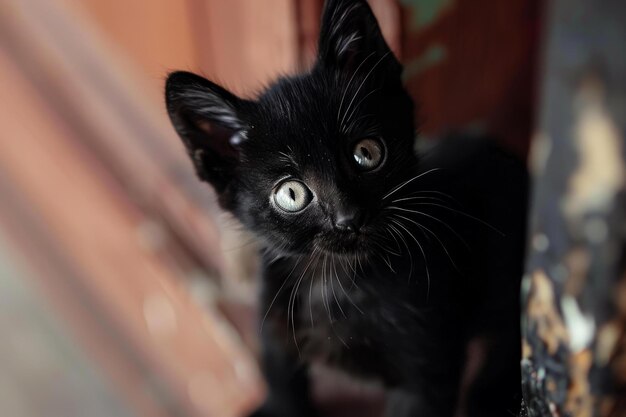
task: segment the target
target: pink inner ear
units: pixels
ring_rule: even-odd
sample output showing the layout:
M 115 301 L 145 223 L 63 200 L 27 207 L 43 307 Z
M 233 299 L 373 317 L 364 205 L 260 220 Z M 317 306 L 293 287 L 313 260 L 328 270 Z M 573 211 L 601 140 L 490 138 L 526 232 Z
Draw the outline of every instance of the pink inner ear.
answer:
M 210 122 L 202 120 L 196 122 L 196 127 L 198 128 L 207 134 L 211 134 L 213 129 L 212 130 L 212 126 Z

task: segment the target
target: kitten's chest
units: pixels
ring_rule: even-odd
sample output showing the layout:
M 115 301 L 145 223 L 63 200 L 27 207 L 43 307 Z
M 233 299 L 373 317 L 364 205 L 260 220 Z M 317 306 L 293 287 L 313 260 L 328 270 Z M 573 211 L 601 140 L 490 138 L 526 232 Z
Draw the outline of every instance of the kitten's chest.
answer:
M 306 361 L 323 363 L 343 370 L 351 374 L 362 377 L 374 376 L 385 377 L 385 357 L 390 351 L 385 345 L 385 332 L 392 331 L 397 323 L 371 288 L 360 285 L 351 276 L 338 274 L 331 278 L 327 276 L 314 277 L 306 287 L 300 289 L 298 296 L 299 307 L 296 314 L 295 334 L 300 356 Z M 377 357 L 377 361 L 366 360 Z
M 342 368 L 348 371 L 355 371 L 351 358 L 355 352 L 371 351 L 376 349 L 373 343 L 372 330 L 364 331 L 367 326 L 368 318 L 364 313 L 363 309 L 367 309 L 366 305 L 371 305 L 369 298 L 362 290 L 353 287 L 341 288 L 338 282 L 330 282 L 322 279 L 317 281 L 313 280 L 307 289 L 299 293 L 299 307 L 297 312 L 295 334 L 301 356 L 308 361 L 319 362 Z
M 349 348 L 349 344 L 361 344 L 364 337 L 359 331 L 359 323 L 365 320 L 362 308 L 358 304 L 364 305 L 369 303 L 367 294 L 351 285 L 344 287 L 337 282 L 330 282 L 323 278 L 314 277 L 310 282 L 308 288 L 298 294 L 299 305 L 297 318 L 298 322 L 298 337 L 306 346 L 305 352 L 316 356 L 335 356 L 344 348 Z
M 266 311 L 272 303 L 270 316 L 279 331 L 286 332 L 278 338 L 287 344 L 287 348 L 304 361 L 322 363 L 360 377 L 373 376 L 391 380 L 394 376 L 388 375 L 391 363 L 397 355 L 397 345 L 391 340 L 399 335 L 406 338 L 412 338 L 415 328 L 413 296 L 394 281 L 394 277 L 383 268 L 376 270 L 369 269 L 356 271 L 345 265 L 324 265 L 313 265 L 304 273 L 291 265 L 272 265 L 266 272 L 265 281 L 274 285 L 265 287 L 264 303 Z M 279 286 L 289 279 L 293 285 Z

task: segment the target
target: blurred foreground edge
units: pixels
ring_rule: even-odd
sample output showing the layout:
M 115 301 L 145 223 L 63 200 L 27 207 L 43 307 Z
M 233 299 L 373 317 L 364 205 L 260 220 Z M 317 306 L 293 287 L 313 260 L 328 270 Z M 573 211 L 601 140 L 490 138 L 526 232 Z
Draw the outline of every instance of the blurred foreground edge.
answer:
M 189 173 L 179 170 L 181 154 L 163 120 L 146 110 L 155 108 L 124 75 L 123 66 L 103 45 L 93 32 L 60 3 L 41 0 L 8 1 L 0 4 L 0 78 L 3 83 L 3 99 L 0 103 L 0 122 L 4 129 L 0 147 L 0 228 L 21 257 L 20 261 L 37 279 L 37 285 L 71 328 L 71 332 L 138 416 L 241 416 L 262 400 L 263 388 L 255 363 L 238 336 L 209 299 L 203 308 L 191 298 L 181 278 L 193 274 L 218 276 L 224 266 L 218 242 L 218 230 L 208 214 L 214 210 L 213 203 L 201 193 Z

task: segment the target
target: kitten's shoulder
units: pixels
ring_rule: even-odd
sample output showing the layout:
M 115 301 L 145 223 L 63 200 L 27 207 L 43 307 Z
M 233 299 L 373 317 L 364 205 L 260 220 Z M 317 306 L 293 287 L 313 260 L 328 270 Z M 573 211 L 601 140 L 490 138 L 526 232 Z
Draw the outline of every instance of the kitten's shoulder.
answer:
M 418 151 L 420 162 L 420 170 L 425 171 L 433 169 L 441 170 L 439 175 L 431 176 L 433 180 L 438 179 L 450 183 L 454 183 L 468 187 L 467 191 L 471 190 L 487 192 L 491 191 L 508 189 L 517 193 L 517 200 L 522 201 L 526 199 L 528 183 L 528 173 L 524 159 L 499 145 L 496 138 L 484 135 L 454 133 L 442 137 L 425 149 Z
M 437 138 L 428 145 L 418 147 L 418 153 L 424 169 L 441 168 L 457 170 L 470 169 L 470 170 L 491 169 L 502 167 L 517 171 L 523 175 L 526 171 L 525 164 L 522 157 L 514 154 L 498 144 L 497 138 L 491 136 L 459 132 L 455 132 Z

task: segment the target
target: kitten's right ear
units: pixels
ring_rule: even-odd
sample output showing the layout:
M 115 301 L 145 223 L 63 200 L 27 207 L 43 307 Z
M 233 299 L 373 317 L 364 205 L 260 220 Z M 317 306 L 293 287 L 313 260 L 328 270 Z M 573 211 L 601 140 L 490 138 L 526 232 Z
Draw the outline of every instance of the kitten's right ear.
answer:
M 239 162 L 239 153 L 238 146 L 245 137 L 246 127 L 242 115 L 248 102 L 237 97 L 223 88 L 200 76 L 187 72 L 174 72 L 168 76 L 165 89 L 166 103 L 169 116 L 178 134 L 182 139 L 193 162 L 197 173 L 200 178 L 212 184 L 218 193 L 222 193 L 233 178 L 235 168 Z
M 318 49 L 318 64 L 341 70 L 351 74 L 370 58 L 380 72 L 399 76 L 402 69 L 401 64 L 393 54 L 385 40 L 371 8 L 366 0 L 326 0 L 322 16 Z M 373 69 L 370 63 L 366 68 Z

